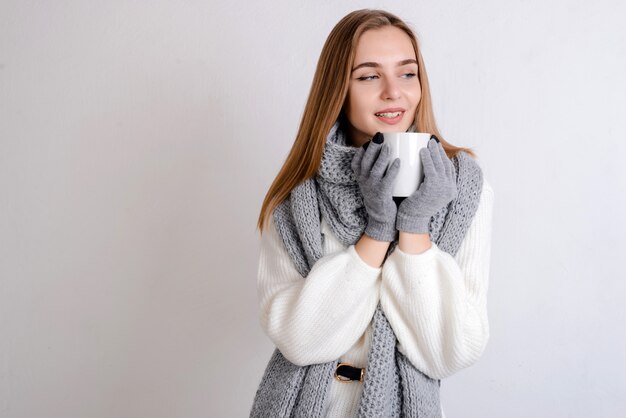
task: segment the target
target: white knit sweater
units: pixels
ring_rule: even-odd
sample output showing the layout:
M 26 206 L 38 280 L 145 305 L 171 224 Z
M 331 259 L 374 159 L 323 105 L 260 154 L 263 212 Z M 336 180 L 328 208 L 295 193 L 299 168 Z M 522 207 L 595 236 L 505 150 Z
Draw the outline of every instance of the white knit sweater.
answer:
M 284 246 L 271 216 L 261 240 L 257 286 L 260 308 L 260 323 L 263 330 L 289 361 L 300 366 L 337 360 L 358 367 L 366 367 L 372 332 L 372 319 L 378 300 L 398 340 L 398 348 L 416 368 L 432 378 L 443 379 L 475 363 L 484 351 L 489 337 L 487 294 L 490 262 L 491 230 L 494 194 L 490 185 L 484 179 L 479 208 L 455 257 L 439 249 L 435 243 L 425 252 L 418 254 L 406 254 L 397 247 L 380 268 L 369 266 L 356 252 L 354 245 L 346 247 L 338 241 L 327 223 L 322 219 L 323 255 L 312 268 L 305 281 L 297 271 Z M 355 417 L 362 389 L 362 382 L 340 382 L 333 378 L 326 398 L 325 417 Z

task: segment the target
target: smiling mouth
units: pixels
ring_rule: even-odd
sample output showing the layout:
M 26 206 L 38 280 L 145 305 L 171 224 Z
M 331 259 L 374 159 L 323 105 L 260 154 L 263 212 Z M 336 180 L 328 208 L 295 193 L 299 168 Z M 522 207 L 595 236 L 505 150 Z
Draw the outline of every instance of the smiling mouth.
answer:
M 390 118 L 390 119 L 395 118 L 399 116 L 403 113 L 402 111 L 398 111 L 396 112 L 391 112 L 375 113 L 375 116 L 379 117 Z

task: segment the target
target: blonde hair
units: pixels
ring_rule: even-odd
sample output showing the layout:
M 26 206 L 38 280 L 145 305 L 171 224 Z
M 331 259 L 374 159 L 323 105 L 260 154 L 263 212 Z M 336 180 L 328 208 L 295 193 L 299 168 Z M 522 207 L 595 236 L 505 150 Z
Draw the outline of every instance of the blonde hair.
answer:
M 295 141 L 282 167 L 267 192 L 262 205 L 257 225 L 261 233 L 266 223 L 266 219 L 297 185 L 315 175 L 319 167 L 327 135 L 333 125 L 342 115 L 342 111 L 347 95 L 357 43 L 363 33 L 370 30 L 393 25 L 403 31 L 410 37 L 418 63 L 418 76 L 421 88 L 421 98 L 417 108 L 414 122 L 417 132 L 427 132 L 437 136 L 450 159 L 462 150 L 475 158 L 475 153 L 469 148 L 457 147 L 446 142 L 437 128 L 433 112 L 428 79 L 416 37 L 408 25 L 395 15 L 382 10 L 361 9 L 350 13 L 341 19 L 332 30 L 323 46 Z

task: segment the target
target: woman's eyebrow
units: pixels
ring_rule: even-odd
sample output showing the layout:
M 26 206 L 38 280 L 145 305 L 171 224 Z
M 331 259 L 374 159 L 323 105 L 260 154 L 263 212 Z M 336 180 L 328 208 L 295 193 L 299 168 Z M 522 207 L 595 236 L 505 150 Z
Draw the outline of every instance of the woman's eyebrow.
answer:
M 352 73 L 353 72 L 358 69 L 364 67 L 369 67 L 378 68 L 381 66 L 379 63 L 373 62 L 365 62 L 358 65 L 352 69 Z M 400 61 L 399 61 L 396 66 L 401 66 L 412 63 L 417 64 L 417 61 L 414 59 L 408 59 Z

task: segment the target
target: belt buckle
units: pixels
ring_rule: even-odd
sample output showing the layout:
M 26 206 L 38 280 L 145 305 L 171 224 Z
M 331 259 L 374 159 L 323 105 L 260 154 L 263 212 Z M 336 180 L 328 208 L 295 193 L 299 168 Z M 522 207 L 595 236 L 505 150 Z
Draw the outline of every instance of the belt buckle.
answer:
M 346 376 L 338 375 L 338 371 L 339 367 L 344 366 L 346 366 L 355 368 L 357 368 L 347 363 L 339 363 L 336 367 L 334 375 L 337 380 L 343 383 L 349 383 L 353 381 L 353 380 L 347 377 Z M 363 382 L 364 376 L 365 368 L 360 368 L 361 371 L 360 374 L 358 382 Z

